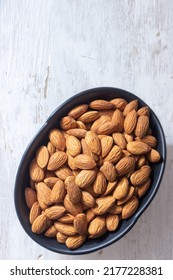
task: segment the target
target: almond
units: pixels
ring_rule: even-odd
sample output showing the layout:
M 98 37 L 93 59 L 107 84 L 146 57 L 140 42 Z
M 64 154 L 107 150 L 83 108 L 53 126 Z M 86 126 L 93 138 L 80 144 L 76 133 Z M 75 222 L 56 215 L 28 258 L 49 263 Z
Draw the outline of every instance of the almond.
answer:
M 104 194 L 101 195 L 104 196 L 105 196 L 111 193 L 115 188 L 118 182 L 117 180 L 114 182 L 109 182 L 106 188 L 106 190 Z
M 134 130 L 136 126 L 137 120 L 137 114 L 135 110 L 132 110 L 132 111 L 128 113 L 124 121 L 124 129 L 127 134 L 131 134 Z
M 65 165 L 61 167 L 55 171 L 56 176 L 62 180 L 65 181 L 65 179 L 69 176 L 73 176 L 73 174 L 71 170 L 68 166 Z
M 133 134 L 127 134 L 124 130 L 123 135 L 127 142 L 131 142 L 135 140 L 134 139 Z
M 43 215 L 39 215 L 34 221 L 32 225 L 32 232 L 38 234 L 42 233 L 45 229 L 47 225 L 47 219 L 45 214 L 41 214 Z
M 68 165 L 70 168 L 70 169 L 74 170 L 73 171 L 78 169 L 75 165 L 74 157 L 71 156 L 68 152 L 69 151 L 66 151 L 68 159 L 67 161 Z
M 108 212 L 112 214 L 117 214 L 115 215 L 120 214 L 122 213 L 122 211 L 123 207 L 119 205 L 115 205 L 117 204 L 113 205 L 109 211 Z
M 91 210 L 93 209 L 88 209 L 85 214 L 86 214 L 86 218 L 88 223 L 90 223 L 95 217 L 95 215 L 93 211 Z
M 119 224 L 119 216 L 114 214 L 109 213 L 108 215 L 107 213 L 106 220 L 106 227 L 108 231 L 115 231 L 117 228 Z
M 89 105 L 90 108 L 96 110 L 105 110 L 114 109 L 115 105 L 114 107 L 114 104 L 108 101 L 104 100 L 96 100 L 92 101 Z
M 151 149 L 147 144 L 139 141 L 131 141 L 133 142 L 129 142 L 127 145 L 127 149 L 131 154 L 136 155 L 140 155 L 148 153 Z
M 79 128 L 73 128 L 75 129 L 71 129 L 67 130 L 67 132 L 68 134 L 76 137 L 80 139 L 84 138 L 86 134 L 87 130 Z
M 156 163 L 160 161 L 161 157 L 158 151 L 154 149 L 150 149 L 152 150 L 146 155 L 147 157 L 147 159 L 149 162 Z
M 104 159 L 104 162 L 108 161 L 112 163 L 116 163 L 119 159 L 120 160 L 122 153 L 122 152 L 121 148 L 116 145 L 115 144 L 109 153 Z
M 53 171 L 61 167 L 67 160 L 67 155 L 66 153 L 61 151 L 58 151 L 53 154 L 52 155 L 49 160 L 48 164 L 47 169 L 52 171 L 53 169 Z
M 129 190 L 129 182 L 127 178 L 126 177 L 122 177 L 119 181 L 117 185 L 114 190 L 113 195 L 114 198 L 118 200 L 124 198 L 127 194 Z
M 109 122 L 106 122 L 98 127 L 96 132 L 99 134 L 108 135 L 112 134 L 113 132 L 118 131 L 118 127 L 116 123 L 112 121 L 107 121 Z
M 74 219 L 74 216 L 69 213 L 66 214 L 62 216 L 62 217 L 58 219 L 59 222 L 67 224 L 72 224 Z
M 149 126 L 149 120 L 148 116 L 139 116 L 137 122 L 136 128 L 135 130 L 135 134 L 136 136 L 141 138 L 145 136 L 148 130 Z
M 77 185 L 81 188 L 85 188 L 91 184 L 92 184 L 95 179 L 97 173 L 96 169 L 92 169 L 94 170 L 83 170 L 76 176 L 75 181 Z
M 66 140 L 63 134 L 57 129 L 54 129 L 50 131 L 49 136 L 50 142 L 59 150 L 63 151 L 65 150 Z
M 90 193 L 86 191 L 82 191 L 82 196 L 81 201 L 84 207 L 91 208 L 93 208 L 95 205 L 95 199 Z
M 41 209 L 39 204 L 37 200 L 32 206 L 30 210 L 30 213 L 29 218 L 31 225 L 37 217 L 41 214 Z
M 42 169 L 45 168 L 48 162 L 49 158 L 49 154 L 48 150 L 46 146 L 41 146 L 38 150 L 36 154 L 36 161 L 37 163 Z
M 131 197 L 129 201 L 125 203 L 124 207 L 123 205 L 122 214 L 122 219 L 126 219 L 132 216 L 136 211 L 138 207 L 139 203 L 138 199 L 134 196 L 132 197 Z
M 102 116 L 106 116 L 110 118 L 111 121 L 114 111 L 113 109 L 110 110 L 105 110 L 99 111 L 99 116 L 101 117 Z
M 97 238 L 103 235 L 106 231 L 106 225 L 105 218 L 103 217 L 97 217 L 93 219 L 90 223 L 88 229 L 89 235 L 90 233 L 90 238 Z
M 25 200 L 28 208 L 30 209 L 37 200 L 37 197 L 36 192 L 32 189 L 28 187 L 26 188 L 25 189 Z
M 88 107 L 88 106 L 87 104 L 84 104 L 80 105 L 72 109 L 68 114 L 70 116 L 75 119 L 79 118 L 79 117 L 87 111 Z
M 60 126 L 63 130 L 67 131 L 66 130 L 72 129 L 77 127 L 77 122 L 70 116 L 65 116 L 67 117 L 63 117 L 60 122 Z
M 65 244 L 68 237 L 67 235 L 60 233 L 62 232 L 57 232 L 56 237 L 57 241 L 60 243 Z
M 101 155 L 103 158 L 106 157 L 112 148 L 113 144 L 113 138 L 110 136 L 106 136 L 102 138 L 101 141 L 101 149 L 102 153 Z
M 100 168 L 100 170 L 104 175 L 109 182 L 114 182 L 117 176 L 117 172 L 113 164 L 109 162 L 104 162 L 104 163 Z
M 41 182 L 44 178 L 44 173 L 43 169 L 39 167 L 40 166 L 36 163 L 35 159 L 33 159 L 30 165 L 29 172 L 30 178 L 35 182 Z
M 128 113 L 132 111 L 133 110 L 137 111 L 138 107 L 138 100 L 134 100 L 130 102 L 129 102 L 124 109 L 123 114 L 125 117 L 129 114 Z
M 114 103 L 115 108 L 121 110 L 119 111 L 123 111 L 125 108 L 127 104 L 127 101 L 124 99 L 120 98 L 117 98 L 113 99 L 110 101 L 113 105 Z
M 85 136 L 85 140 L 87 145 L 89 146 L 91 151 L 96 154 L 99 155 L 101 152 L 101 144 L 99 139 L 94 131 L 88 131 Z
M 113 123 L 116 127 L 116 128 L 115 132 L 119 132 L 123 131 L 124 125 L 124 117 L 122 112 L 118 109 L 116 109 L 112 117 L 112 121 Z
M 51 205 L 52 204 L 51 197 L 51 191 L 49 187 L 47 187 L 47 185 L 45 183 L 41 182 L 37 184 L 37 197 L 40 205 L 40 201 L 41 201 L 45 204 L 47 205 Z
M 58 203 L 63 202 L 64 198 L 66 194 L 66 191 L 65 186 L 63 181 L 59 180 L 55 183 L 55 184 L 53 188 L 52 187 L 51 195 L 51 199 L 52 203 Z
M 54 225 L 52 225 L 52 226 L 48 228 L 44 235 L 47 237 L 52 238 L 56 237 L 57 231 Z
M 115 201 L 114 197 L 112 196 L 108 196 L 104 197 L 100 197 L 96 199 L 96 204 L 98 205 L 91 210 L 97 215 L 103 215 L 107 213 L 111 208 L 114 205 Z
M 130 178 L 132 185 L 136 186 L 140 185 L 144 183 L 148 180 L 149 177 L 151 172 L 151 168 L 147 165 L 142 166 L 139 170 L 138 170 L 133 173 Z
M 137 193 L 139 198 L 145 195 L 151 184 L 151 179 L 149 178 L 146 182 L 141 185 L 137 187 Z
M 81 121 L 77 121 L 77 128 L 81 128 L 82 129 L 87 130 L 87 129 L 86 125 L 82 122 Z
M 55 154 L 56 149 L 54 145 L 49 141 L 47 145 L 47 149 L 49 153 L 50 157 L 54 152 Z
M 83 208 L 81 203 L 80 202 L 75 204 L 72 203 L 70 199 L 68 194 L 67 194 L 64 199 L 64 206 L 68 212 L 74 216 L 75 216 L 83 212 Z
M 106 123 L 111 121 L 111 118 L 108 116 L 101 116 L 96 120 L 95 120 L 91 126 L 91 131 L 93 131 L 97 133 L 98 135 L 98 132 L 101 126 Z
M 137 141 L 141 141 L 147 144 L 152 148 L 155 148 L 157 145 L 157 140 L 154 136 L 150 135 L 147 135 L 141 138 L 137 137 L 134 139 Z
M 122 149 L 126 149 L 126 147 L 127 143 L 125 138 L 122 133 L 113 133 L 113 136 L 112 134 L 115 144 L 117 145 Z
M 88 155 L 93 158 L 94 161 L 97 161 L 98 160 L 98 156 L 92 152 L 90 148 L 87 144 L 85 139 L 82 139 L 81 142 L 83 155 L 84 154 Z
M 89 156 L 84 154 L 80 154 L 74 158 L 75 166 L 80 169 L 91 169 L 95 167 L 96 165 L 96 164 L 92 157 Z
M 57 219 L 63 216 L 63 215 L 66 211 L 66 209 L 62 206 L 52 206 L 50 207 L 46 209 L 45 208 L 45 213 L 48 219 Z
M 149 118 L 150 113 L 149 108 L 146 106 L 141 108 L 137 111 L 137 115 L 140 116 L 148 116 Z
M 94 182 L 93 185 L 93 189 L 95 193 L 99 194 L 103 194 L 105 192 L 106 188 L 106 179 L 104 175 L 101 171 L 98 171 Z
M 136 169 L 140 169 L 143 165 L 146 165 L 146 159 L 144 155 L 140 155 L 136 163 Z
M 54 188 L 53 187 L 57 181 L 60 181 L 60 179 L 56 177 L 49 177 L 44 179 L 44 183 L 50 188 Z
M 68 153 L 73 157 L 74 157 L 80 154 L 81 150 L 81 144 L 79 140 L 74 136 L 69 136 L 66 141 L 66 145 Z
M 134 169 L 135 165 L 135 161 L 133 157 L 127 156 L 119 160 L 115 167 L 118 173 L 118 176 L 122 176 L 126 174 L 132 169 Z
M 73 204 L 75 204 L 81 201 L 81 192 L 80 188 L 76 185 L 75 181 L 75 177 L 73 176 L 69 176 L 73 179 L 70 181 L 69 180 L 67 184 L 67 179 L 70 177 L 67 177 L 66 181 L 65 179 L 65 183 L 67 187 L 67 193 L 69 197 L 69 198 Z
M 59 232 L 67 236 L 72 236 L 77 234 L 77 230 L 75 229 L 73 225 L 65 224 L 59 222 L 55 222 L 54 225 L 58 232 Z
M 86 235 L 87 231 L 87 222 L 86 215 L 82 213 L 77 215 L 74 218 L 73 225 L 74 227 L 80 235 Z
M 134 195 L 135 189 L 132 185 L 131 187 L 130 185 L 129 190 L 126 196 L 123 198 L 117 201 L 117 205 L 121 205 L 125 203 Z
M 84 235 L 77 235 L 69 237 L 68 237 L 66 241 L 66 245 L 69 249 L 73 250 L 78 248 L 82 246 L 84 243 L 86 239 L 86 236 Z
M 78 118 L 78 121 L 82 121 L 84 123 L 89 123 L 94 121 L 99 118 L 99 112 L 97 111 L 89 111 L 85 113 Z

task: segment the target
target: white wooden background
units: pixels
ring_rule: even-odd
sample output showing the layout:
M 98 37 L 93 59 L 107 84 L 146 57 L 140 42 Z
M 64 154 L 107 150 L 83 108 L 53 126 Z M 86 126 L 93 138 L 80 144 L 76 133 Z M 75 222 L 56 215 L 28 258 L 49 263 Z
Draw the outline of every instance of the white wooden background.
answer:
M 166 0 L 123 0 L 0 0 L 0 259 L 7 259 L 166 259 L 173 259 L 173 133 L 173 7 L 173 0 Z M 28 143 L 54 109 L 69 97 L 83 90 L 100 86 L 110 86 L 119 87 L 131 91 L 145 100 L 153 109 L 161 121 L 166 135 L 168 154 L 166 171 L 158 193 L 151 205 L 142 216 L 134 228 L 122 239 L 116 243 L 100 251 L 88 255 L 78 256 L 69 256 L 53 253 L 39 246 L 26 235 L 17 218 L 14 208 L 14 201 L 13 194 L 16 171 L 22 155 Z

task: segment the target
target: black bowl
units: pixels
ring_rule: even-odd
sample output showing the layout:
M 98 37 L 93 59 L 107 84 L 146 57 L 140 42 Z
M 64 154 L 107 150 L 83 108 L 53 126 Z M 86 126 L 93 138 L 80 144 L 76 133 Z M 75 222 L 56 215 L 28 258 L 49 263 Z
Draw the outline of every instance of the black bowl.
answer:
M 70 98 L 60 106 L 53 112 L 28 146 L 21 160 L 16 177 L 15 188 L 15 205 L 18 217 L 24 229 L 32 239 L 42 246 L 50 250 L 58 253 L 74 255 L 90 253 L 105 247 L 117 241 L 125 235 L 135 224 L 140 216 L 150 204 L 157 192 L 163 175 L 166 159 L 166 145 L 164 133 L 160 123 L 154 112 L 150 108 L 150 126 L 154 135 L 158 140 L 158 144 L 157 149 L 161 155 L 162 160 L 158 163 L 152 165 L 152 184 L 147 193 L 140 201 L 139 207 L 134 215 L 128 219 L 123 221 L 116 232 L 110 232 L 98 239 L 88 239 L 83 246 L 73 251 L 67 248 L 64 244 L 60 244 L 54 239 L 50 239 L 42 235 L 37 235 L 32 232 L 29 220 L 29 210 L 26 205 L 24 194 L 25 187 L 29 186 L 29 176 L 28 172 L 30 163 L 38 147 L 47 143 L 48 139 L 48 134 L 51 129 L 57 127 L 59 120 L 69 112 L 74 107 L 80 104 L 88 103 L 96 99 L 101 99 L 110 100 L 117 97 L 126 99 L 128 102 L 137 98 L 139 102 L 139 107 L 148 105 L 142 100 L 133 94 L 122 89 L 105 87 L 95 88 L 84 91 Z

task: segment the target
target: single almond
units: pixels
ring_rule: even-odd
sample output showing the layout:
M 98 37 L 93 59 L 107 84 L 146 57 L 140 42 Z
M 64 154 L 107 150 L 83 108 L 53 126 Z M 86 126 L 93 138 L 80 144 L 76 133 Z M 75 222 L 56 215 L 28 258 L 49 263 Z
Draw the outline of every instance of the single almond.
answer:
M 122 176 L 126 174 L 132 169 L 134 169 L 135 165 L 135 161 L 133 157 L 127 156 L 124 157 L 118 161 L 118 162 L 115 166 L 116 169 L 118 173 L 118 176 Z
M 102 193 L 102 196 L 105 196 L 111 193 L 115 188 L 118 182 L 117 180 L 113 182 L 110 182 L 108 183 L 105 191 L 103 195 Z
M 117 228 L 119 224 L 119 216 L 114 214 L 109 213 L 108 215 L 107 213 L 106 220 L 106 227 L 108 231 L 115 231 Z
M 94 161 L 98 161 L 98 155 L 94 154 L 91 150 L 89 146 L 87 144 L 85 139 L 82 139 L 81 142 L 82 149 L 82 153 L 88 155 L 93 158 Z
M 131 154 L 136 155 L 140 155 L 148 153 L 151 149 L 150 146 L 143 142 L 139 141 L 133 141 L 128 143 L 127 144 L 127 149 Z
M 46 229 L 47 223 L 47 219 L 45 214 L 42 214 L 40 215 L 34 220 L 31 228 L 33 233 L 40 234 Z
M 75 166 L 80 169 L 91 169 L 95 167 L 96 165 L 96 164 L 92 157 L 89 156 L 84 154 L 80 154 L 74 158 Z
M 69 197 L 69 198 L 73 204 L 75 204 L 81 201 L 81 191 L 77 184 L 75 182 L 75 178 L 74 176 L 70 176 L 71 180 L 67 180 L 69 177 L 66 178 L 65 183 L 65 184 L 67 188 L 67 193 Z
M 97 238 L 103 235 L 106 231 L 106 222 L 104 217 L 100 217 L 98 216 L 94 218 L 90 223 L 88 227 L 88 233 L 90 234 L 90 238 Z
M 78 118 L 78 121 L 82 121 L 84 123 L 89 123 L 94 121 L 99 118 L 99 112 L 97 111 L 89 111 L 85 113 Z
M 95 205 L 95 198 L 87 191 L 82 191 L 82 195 L 81 200 L 83 206 L 87 208 L 93 208 Z
M 49 177 L 44 179 L 44 183 L 50 188 L 54 188 L 53 187 L 57 181 L 60 181 L 60 179 L 56 177 Z
M 87 223 L 90 223 L 95 217 L 96 216 L 92 210 L 93 209 L 88 209 L 88 211 L 87 209 L 85 213 L 86 215 Z
M 53 169 L 53 171 L 61 167 L 67 160 L 67 154 L 64 152 L 62 151 L 58 151 L 53 154 L 52 155 L 49 160 L 48 164 L 47 169 L 52 171 Z
M 50 142 L 59 150 L 63 151 L 65 150 L 66 140 L 63 134 L 62 132 L 61 134 L 61 131 L 57 129 L 54 129 L 50 131 L 49 136 Z
M 46 209 L 45 208 L 45 213 L 47 217 L 47 218 L 52 220 L 57 219 L 63 216 L 66 211 L 66 210 L 63 206 L 59 206 L 60 205 L 56 206 L 52 206 Z
M 108 116 L 101 116 L 96 120 L 95 120 L 91 126 L 90 130 L 96 132 L 98 135 L 98 132 L 101 126 L 106 123 L 111 121 L 111 118 Z
M 83 208 L 81 203 L 80 202 L 75 204 L 72 203 L 70 199 L 68 194 L 67 194 L 64 199 L 64 206 L 68 212 L 74 216 L 83 212 Z
M 57 231 L 54 225 L 53 225 L 49 227 L 46 231 L 44 235 L 49 238 L 53 238 L 56 237 Z
M 112 134 L 113 132 L 118 131 L 118 127 L 116 123 L 112 121 L 107 121 L 109 122 L 106 122 L 98 127 L 96 132 L 99 134 L 108 135 Z
M 33 205 L 37 200 L 37 196 L 36 192 L 31 188 L 27 187 L 25 189 L 25 200 L 28 208 L 29 208 L 30 210 Z
M 58 232 L 59 232 L 67 236 L 72 236 L 77 234 L 77 230 L 75 229 L 73 225 L 66 224 L 58 222 L 55 222 L 54 225 Z
M 124 109 L 123 114 L 125 117 L 129 114 L 128 113 L 132 111 L 133 110 L 137 111 L 138 107 L 138 100 L 132 100 L 132 101 L 128 103 Z
M 70 249 L 73 250 L 78 248 L 82 246 L 84 243 L 86 239 L 86 235 L 74 235 L 76 236 L 71 236 L 67 238 L 66 242 L 66 246 Z
M 83 170 L 76 176 L 75 181 L 77 185 L 81 188 L 85 188 L 89 186 L 91 184 L 92 184 L 95 179 L 97 173 L 96 169 L 91 169 L 93 170 Z
M 133 132 L 136 126 L 137 122 L 137 114 L 135 110 L 133 110 L 129 112 L 125 118 L 124 123 L 124 131 L 128 134 L 134 133 Z
M 86 235 L 87 231 L 87 222 L 86 215 L 83 213 L 79 214 L 74 217 L 73 225 L 74 227 L 80 235 Z
M 131 187 L 130 185 L 129 190 L 127 194 L 124 198 L 120 199 L 117 201 L 117 205 L 121 205 L 125 203 L 134 195 L 135 189 L 132 185 Z
M 45 168 L 48 162 L 49 158 L 49 154 L 48 150 L 46 146 L 42 146 L 37 150 L 36 157 L 36 161 L 39 166 L 43 169 Z
M 134 141 L 134 137 L 133 134 L 127 134 L 124 130 L 123 135 L 126 140 L 128 144 L 128 142 L 130 142 Z
M 72 129 L 77 127 L 77 123 L 74 118 L 73 118 L 70 116 L 66 116 L 62 118 L 60 122 L 60 126 L 63 130 L 67 131 L 66 130 Z
M 161 157 L 159 152 L 157 150 L 153 149 L 151 149 L 151 150 L 146 156 L 148 161 L 152 163 L 156 163 L 160 161 Z
M 114 111 L 115 110 L 111 109 L 109 110 L 105 110 L 99 111 L 99 116 L 101 117 L 102 116 L 106 116 L 110 118 L 111 121 Z
M 137 122 L 136 128 L 135 130 L 135 134 L 136 136 L 141 138 L 145 136 L 148 130 L 149 126 L 149 117 L 147 116 L 139 116 Z
M 50 157 L 54 152 L 55 154 L 56 149 L 54 145 L 49 141 L 47 145 L 47 149 L 49 153 Z
M 140 116 L 148 116 L 149 118 L 150 112 L 148 106 L 146 106 L 141 108 L 137 111 L 137 115 Z
M 52 187 L 51 195 L 51 199 L 52 203 L 58 203 L 63 202 L 64 198 L 66 194 L 66 191 L 64 183 L 62 180 L 58 180 L 55 184 L 53 188 Z
M 101 140 L 101 152 L 102 150 L 101 154 L 102 158 L 106 157 L 112 148 L 113 144 L 113 138 L 110 136 L 104 136 Z
M 139 203 L 138 199 L 134 196 L 132 197 L 131 197 L 129 201 L 124 204 L 122 211 L 122 219 L 126 219 L 132 216 L 136 211 L 138 207 Z
M 87 145 L 89 146 L 91 151 L 96 154 L 99 155 L 101 152 L 101 144 L 99 139 L 94 131 L 88 131 L 85 136 L 85 140 Z
M 93 183 L 93 189 L 95 193 L 99 194 L 103 194 L 105 192 L 106 188 L 106 179 L 104 175 L 101 171 L 98 171 L 94 182 Z
M 102 110 L 106 110 L 113 109 L 115 108 L 114 104 L 109 101 L 103 100 L 96 100 L 92 101 L 89 105 L 90 108 L 96 110 L 100 110 L 98 111 Z
M 112 214 L 116 214 L 117 215 L 122 213 L 122 211 L 123 207 L 120 205 L 118 205 L 114 204 L 108 212 Z
M 35 182 L 41 182 L 44 178 L 44 172 L 42 168 L 36 163 L 35 159 L 34 158 L 31 162 L 29 170 L 29 174 L 31 179 Z
M 59 222 L 67 224 L 72 224 L 74 219 L 74 216 L 72 214 L 68 213 L 66 213 L 66 214 L 62 216 L 62 217 L 58 219 Z
M 63 167 L 58 168 L 55 172 L 56 176 L 60 179 L 64 181 L 65 181 L 65 179 L 69 176 L 73 176 L 72 170 L 67 166 L 65 165 L 61 166 Z
M 121 110 L 122 112 L 125 108 L 127 104 L 127 101 L 124 99 L 120 98 L 116 98 L 114 99 L 113 99 L 110 101 L 113 105 L 114 103 L 115 108 Z
M 127 143 L 125 138 L 122 133 L 113 133 L 113 139 L 116 145 L 117 145 L 122 149 L 126 149 L 126 147 Z
M 129 182 L 127 178 L 126 177 L 122 177 L 119 181 L 115 188 L 113 192 L 113 197 L 118 200 L 124 198 L 127 194 L 129 190 Z
M 51 197 L 51 190 L 45 183 L 41 182 L 40 181 L 37 185 L 36 189 L 37 191 L 37 197 L 40 204 L 40 200 L 41 201 L 47 205 L 51 205 L 52 204 Z
M 73 171 L 78 169 L 75 165 L 74 157 L 71 156 L 68 152 L 69 151 L 66 151 L 68 159 L 67 160 L 68 166 L 69 166 L 72 171 L 73 169 Z
M 87 129 L 86 125 L 82 122 L 81 121 L 77 121 L 77 128 L 79 128 L 87 130 Z
M 114 182 L 117 176 L 117 172 L 114 166 L 111 162 L 104 162 L 104 164 L 100 167 L 100 171 L 104 174 L 105 178 L 110 182 Z
M 122 151 L 120 147 L 116 145 L 115 144 L 108 154 L 104 159 L 104 162 L 109 161 L 107 162 L 115 163 L 120 160 L 122 153 Z
M 134 139 L 137 141 L 141 141 L 147 144 L 152 148 L 155 148 L 157 145 L 157 140 L 154 136 L 150 135 L 145 135 L 145 136 L 141 138 L 137 137 Z
M 70 116 L 75 119 L 79 118 L 79 117 L 87 111 L 88 107 L 88 106 L 87 104 L 84 104 L 77 106 L 71 110 L 68 114 Z
M 112 120 L 113 124 L 117 127 L 116 128 L 115 132 L 119 132 L 123 131 L 124 125 L 124 117 L 122 112 L 118 109 L 117 108 L 114 112 L 113 117 L 112 115 Z
M 139 198 L 140 198 L 145 195 L 151 184 L 151 179 L 149 178 L 146 182 L 141 185 L 137 187 L 137 193 Z
M 114 204 L 115 203 L 115 199 L 114 197 L 110 195 L 111 196 L 100 197 L 96 199 L 96 207 L 92 208 L 92 211 L 97 215 L 103 215 L 107 213 L 111 208 Z
M 140 169 L 142 166 L 146 165 L 146 157 L 144 155 L 140 155 L 138 158 L 137 162 L 136 163 L 136 169 Z
M 130 177 L 130 182 L 131 180 L 132 185 L 137 186 L 142 184 L 145 183 L 148 179 L 151 173 L 151 168 L 147 165 L 142 166 L 139 170 L 138 170 L 133 173 Z
M 32 224 L 37 217 L 41 214 L 41 209 L 39 204 L 37 200 L 32 206 L 30 210 L 29 220 L 31 224 Z
M 67 130 L 67 133 L 72 136 L 74 136 L 80 139 L 84 138 L 86 134 L 87 130 L 79 128 L 73 128 L 75 129 L 71 129 Z
M 80 155 L 81 149 L 81 144 L 79 140 L 74 136 L 69 136 L 66 140 L 66 144 L 67 150 L 70 155 L 74 157 L 78 155 L 79 153 Z
M 62 244 L 65 244 L 68 237 L 67 235 L 60 233 L 62 232 L 57 232 L 56 237 L 57 241 Z

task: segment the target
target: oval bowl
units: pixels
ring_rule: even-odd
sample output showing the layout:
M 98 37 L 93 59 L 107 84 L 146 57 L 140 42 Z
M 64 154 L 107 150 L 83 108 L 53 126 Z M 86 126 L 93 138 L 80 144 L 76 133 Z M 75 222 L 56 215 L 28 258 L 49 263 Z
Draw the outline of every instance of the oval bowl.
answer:
M 117 241 L 130 231 L 130 229 L 134 226 L 138 219 L 150 204 L 157 192 L 163 175 L 166 161 L 166 145 L 164 133 L 161 125 L 157 117 L 150 107 L 141 99 L 135 95 L 127 91 L 117 88 L 102 87 L 98 88 L 93 88 L 82 92 L 71 97 L 56 109 L 50 116 L 45 123 L 32 140 L 26 149 L 22 157 L 16 176 L 14 196 L 16 211 L 21 224 L 28 235 L 36 242 L 42 246 L 52 251 L 59 253 L 72 255 L 87 254 L 103 248 Z M 25 188 L 29 185 L 29 165 L 38 147 L 47 143 L 49 131 L 53 128 L 58 127 L 58 123 L 62 117 L 66 115 L 70 110 L 76 106 L 84 103 L 88 103 L 96 99 L 101 99 L 110 100 L 117 97 L 126 99 L 129 102 L 137 98 L 139 102 L 139 107 L 144 106 L 148 106 L 150 109 L 150 126 L 154 135 L 158 140 L 158 144 L 157 149 L 161 156 L 162 160 L 158 163 L 152 165 L 152 176 L 151 174 L 152 183 L 146 195 L 140 199 L 140 203 L 139 207 L 133 216 L 123 221 L 117 231 L 107 233 L 99 239 L 88 239 L 83 246 L 75 250 L 70 250 L 63 244 L 58 243 L 55 239 L 51 239 L 41 235 L 34 234 L 31 230 L 29 219 L 29 210 L 26 205 L 25 201 L 24 192 Z

